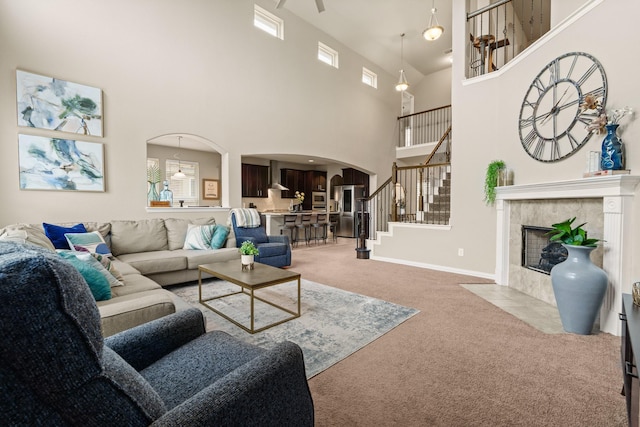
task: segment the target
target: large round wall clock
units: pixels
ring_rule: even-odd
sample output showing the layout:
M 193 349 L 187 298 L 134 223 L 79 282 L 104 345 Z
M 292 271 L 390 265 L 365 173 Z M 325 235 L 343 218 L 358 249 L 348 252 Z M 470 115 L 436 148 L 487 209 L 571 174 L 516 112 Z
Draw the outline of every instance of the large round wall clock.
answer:
M 605 108 L 607 96 L 607 79 L 603 68 L 597 59 L 586 53 L 574 52 L 559 56 L 544 67 L 531 83 L 522 103 L 519 120 L 519 132 L 522 146 L 531 157 L 542 162 L 554 162 L 568 157 L 581 148 L 590 138 L 592 133 L 587 130 L 587 126 L 601 112 L 594 110 L 582 110 L 580 106 L 586 95 L 592 95 L 599 101 L 601 110 Z

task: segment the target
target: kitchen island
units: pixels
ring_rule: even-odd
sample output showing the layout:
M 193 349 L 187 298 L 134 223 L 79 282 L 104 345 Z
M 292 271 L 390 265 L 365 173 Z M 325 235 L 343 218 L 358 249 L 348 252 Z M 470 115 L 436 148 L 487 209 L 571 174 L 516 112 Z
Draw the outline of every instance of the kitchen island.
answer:
M 312 214 L 312 222 L 316 221 L 317 214 L 327 214 L 327 222 L 330 216 L 339 212 L 328 212 L 325 210 L 319 210 L 303 211 L 291 212 L 287 210 L 274 210 L 272 211 L 266 211 L 260 212 L 260 215 L 264 216 L 264 222 L 267 235 L 275 235 L 280 234 L 281 227 L 284 225 L 284 215 L 296 215 L 298 218 L 296 222 L 301 224 L 301 218 L 303 214 Z

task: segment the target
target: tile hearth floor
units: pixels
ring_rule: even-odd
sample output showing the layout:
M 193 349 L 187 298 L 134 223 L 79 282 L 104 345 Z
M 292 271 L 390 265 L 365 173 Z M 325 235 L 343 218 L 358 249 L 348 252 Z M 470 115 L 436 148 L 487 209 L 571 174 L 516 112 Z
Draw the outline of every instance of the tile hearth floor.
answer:
M 461 286 L 489 302 L 521 320 L 544 333 L 551 334 L 565 333 L 563 329 L 557 308 L 547 303 L 532 297 L 514 289 L 506 286 L 486 284 L 461 284 Z

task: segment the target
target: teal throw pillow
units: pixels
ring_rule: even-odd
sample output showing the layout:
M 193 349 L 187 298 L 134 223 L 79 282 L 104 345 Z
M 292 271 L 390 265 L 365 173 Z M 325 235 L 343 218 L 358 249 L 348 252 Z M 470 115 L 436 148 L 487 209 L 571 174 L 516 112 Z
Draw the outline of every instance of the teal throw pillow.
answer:
M 87 283 L 95 300 L 98 301 L 111 299 L 111 287 L 106 277 L 96 268 L 86 261 L 80 259 L 73 253 L 69 251 L 62 251 L 58 254 L 76 268 L 81 274 Z M 100 264 L 95 258 L 94 261 Z
M 218 249 L 224 246 L 225 243 L 230 231 L 228 227 L 221 225 L 216 225 L 213 236 L 211 240 L 210 245 L 212 249 Z
M 86 233 L 87 231 L 84 224 L 80 223 L 75 225 L 71 227 L 65 227 L 57 225 L 47 223 L 43 223 L 43 228 L 46 235 L 53 244 L 56 249 L 70 249 L 67 241 L 65 237 L 65 233 Z
M 211 249 L 210 243 L 213 237 L 216 225 L 197 225 L 189 224 L 188 227 L 183 249 L 190 250 L 200 250 Z

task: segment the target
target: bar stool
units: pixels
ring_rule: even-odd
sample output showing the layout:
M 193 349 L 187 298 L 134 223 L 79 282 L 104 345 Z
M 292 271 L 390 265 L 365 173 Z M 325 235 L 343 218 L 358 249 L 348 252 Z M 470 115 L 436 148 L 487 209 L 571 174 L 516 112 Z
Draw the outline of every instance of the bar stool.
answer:
M 338 227 L 339 214 L 330 214 L 329 219 L 329 230 L 332 234 L 332 239 L 334 243 L 337 243 L 338 235 L 337 237 Z
M 297 246 L 298 236 L 298 229 L 296 225 L 297 219 L 297 215 L 284 215 L 284 224 L 280 228 L 280 233 L 281 235 L 287 232 L 290 234 L 291 247 Z
M 326 245 L 327 235 L 327 223 L 326 219 L 327 215 L 318 213 L 316 216 L 316 222 L 311 222 L 311 226 L 314 232 L 314 241 L 322 240 Z M 320 237 L 318 237 L 318 231 L 322 231 Z
M 298 233 L 301 230 L 303 230 L 306 244 L 308 245 L 310 240 L 311 222 L 312 215 L 310 214 L 302 214 L 300 223 L 296 224 L 297 230 Z

